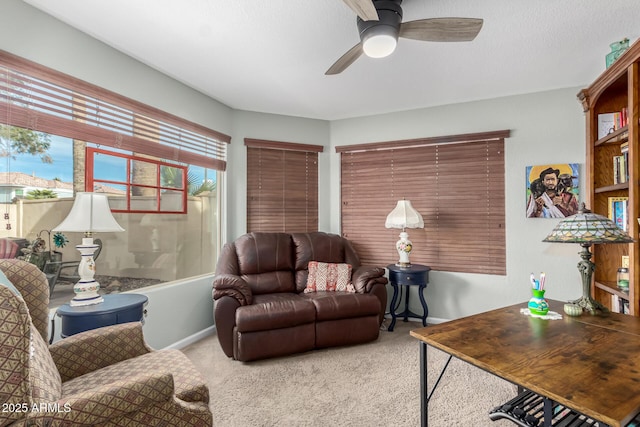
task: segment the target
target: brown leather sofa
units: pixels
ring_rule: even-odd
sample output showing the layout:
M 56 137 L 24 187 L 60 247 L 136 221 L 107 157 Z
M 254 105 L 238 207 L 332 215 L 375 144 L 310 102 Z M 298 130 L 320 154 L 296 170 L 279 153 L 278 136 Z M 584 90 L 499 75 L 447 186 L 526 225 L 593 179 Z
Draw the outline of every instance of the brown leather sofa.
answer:
M 349 241 L 341 236 L 319 232 L 307 233 L 249 233 L 224 246 L 220 255 L 213 284 L 214 314 L 217 333 L 220 344 L 226 355 L 240 361 L 249 361 L 307 351 L 312 349 L 362 343 L 377 339 L 386 308 L 387 292 L 383 268 L 363 266 Z M 305 293 L 309 261 L 332 263 L 349 263 L 352 267 L 352 282 L 356 292 L 328 291 Z

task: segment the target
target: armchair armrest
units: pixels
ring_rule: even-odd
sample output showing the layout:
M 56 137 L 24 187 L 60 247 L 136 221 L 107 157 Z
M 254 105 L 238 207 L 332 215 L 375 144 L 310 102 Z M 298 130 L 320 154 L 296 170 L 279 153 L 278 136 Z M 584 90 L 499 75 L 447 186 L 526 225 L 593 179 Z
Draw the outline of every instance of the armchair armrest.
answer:
M 83 332 L 66 338 L 51 345 L 49 349 L 53 359 L 60 373 L 63 382 L 107 366 L 148 353 L 153 350 L 144 342 L 141 322 L 126 323 L 114 325 Z
M 252 292 L 248 284 L 240 276 L 229 274 L 218 274 L 213 281 L 213 298 L 216 300 L 224 296 L 228 296 L 237 300 L 241 306 L 252 304 Z
M 353 284 L 357 292 L 361 293 L 370 292 L 374 285 L 378 283 L 385 285 L 388 281 L 384 276 L 385 272 L 384 268 L 369 266 L 361 266 L 353 272 L 352 279 Z
M 55 403 L 56 412 L 30 412 L 26 419 L 47 421 L 54 425 L 99 425 L 132 412 L 138 411 L 142 408 L 173 399 L 174 391 L 174 383 L 172 374 L 168 372 L 154 372 L 138 374 L 79 393 L 63 397 Z M 41 425 L 50 425 L 45 423 Z

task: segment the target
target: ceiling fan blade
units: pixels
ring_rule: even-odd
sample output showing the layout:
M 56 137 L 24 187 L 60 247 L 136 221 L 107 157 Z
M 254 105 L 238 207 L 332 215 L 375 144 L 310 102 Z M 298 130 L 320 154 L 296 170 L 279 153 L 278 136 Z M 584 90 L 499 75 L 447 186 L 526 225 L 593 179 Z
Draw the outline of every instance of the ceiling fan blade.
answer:
M 325 75 L 333 75 L 341 73 L 361 56 L 363 52 L 362 47 L 362 43 L 358 43 L 348 51 L 333 64 L 325 73 Z
M 482 28 L 483 23 L 483 19 L 449 17 L 451 18 L 433 18 L 417 20 L 402 23 L 400 28 L 399 37 L 423 41 L 446 42 L 455 42 L 470 41 L 474 39 Z
M 375 21 L 379 20 L 377 11 L 373 3 L 373 0 L 343 0 L 345 4 L 351 8 L 363 21 Z

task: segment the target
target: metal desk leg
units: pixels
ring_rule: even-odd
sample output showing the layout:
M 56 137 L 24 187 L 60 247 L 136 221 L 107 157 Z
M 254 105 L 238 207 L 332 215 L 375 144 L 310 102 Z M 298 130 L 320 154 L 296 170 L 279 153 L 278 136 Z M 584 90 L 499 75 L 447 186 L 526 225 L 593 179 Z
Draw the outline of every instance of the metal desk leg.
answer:
M 543 426 L 546 427 L 551 426 L 551 424 L 553 417 L 553 403 L 554 403 L 551 399 L 547 398 L 543 398 L 543 415 L 544 419 Z
M 427 379 L 428 374 L 427 369 L 427 344 L 421 341 L 420 346 L 420 381 L 421 415 L 421 427 L 427 427 L 428 423 L 428 404 L 439 383 L 447 369 L 449 364 L 453 357 L 453 355 L 449 355 L 446 362 L 443 367 L 430 392 L 428 390 L 428 383 Z
M 421 341 L 420 346 L 420 390 L 421 412 L 421 427 L 428 427 L 428 393 L 427 370 L 427 344 Z

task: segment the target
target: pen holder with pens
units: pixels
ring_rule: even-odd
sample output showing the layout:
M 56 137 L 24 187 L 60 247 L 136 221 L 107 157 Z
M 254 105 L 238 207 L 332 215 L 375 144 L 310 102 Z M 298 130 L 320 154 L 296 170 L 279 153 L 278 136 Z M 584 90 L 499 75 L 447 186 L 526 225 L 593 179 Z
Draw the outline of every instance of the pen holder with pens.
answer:
M 545 290 L 532 289 L 532 293 L 533 295 L 529 301 L 528 304 L 529 311 L 533 314 L 540 315 L 545 315 L 549 312 L 549 307 L 547 302 L 544 297 Z

